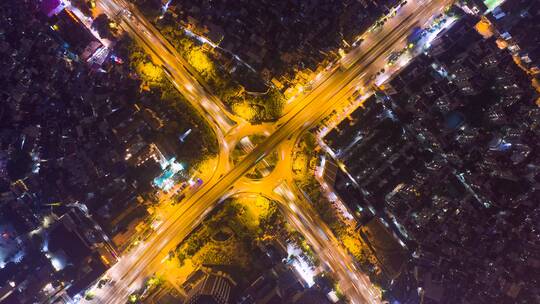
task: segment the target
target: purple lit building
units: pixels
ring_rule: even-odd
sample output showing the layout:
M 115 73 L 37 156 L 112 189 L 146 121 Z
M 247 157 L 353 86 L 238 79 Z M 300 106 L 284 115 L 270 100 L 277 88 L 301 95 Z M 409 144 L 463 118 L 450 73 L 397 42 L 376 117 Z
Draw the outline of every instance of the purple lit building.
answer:
M 49 17 L 50 17 L 57 14 L 61 11 L 66 7 L 66 5 L 63 1 L 59 0 L 44 0 L 41 4 L 41 11 Z

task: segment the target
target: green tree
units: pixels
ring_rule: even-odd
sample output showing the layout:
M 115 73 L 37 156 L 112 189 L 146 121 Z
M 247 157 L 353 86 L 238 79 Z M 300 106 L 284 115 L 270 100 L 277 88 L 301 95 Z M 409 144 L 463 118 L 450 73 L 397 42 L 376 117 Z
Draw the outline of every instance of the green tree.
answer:
M 84 0 L 71 0 L 71 4 L 76 7 L 79 8 L 80 11 L 87 16 L 92 16 L 92 14 L 89 4 L 88 6 L 88 1 Z
M 109 39 L 113 39 L 113 34 L 112 30 L 110 26 L 110 21 L 107 15 L 103 14 L 100 14 L 93 20 L 92 27 L 95 31 L 96 30 L 101 38 Z
M 281 229 L 279 221 L 280 217 L 279 216 L 279 210 L 276 203 L 270 202 L 268 211 L 260 216 L 259 221 L 261 230 L 268 234 L 277 234 L 280 229 Z
M 150 19 L 153 19 L 161 15 L 162 9 L 162 5 L 160 0 L 134 0 L 135 3 L 144 14 L 144 15 Z

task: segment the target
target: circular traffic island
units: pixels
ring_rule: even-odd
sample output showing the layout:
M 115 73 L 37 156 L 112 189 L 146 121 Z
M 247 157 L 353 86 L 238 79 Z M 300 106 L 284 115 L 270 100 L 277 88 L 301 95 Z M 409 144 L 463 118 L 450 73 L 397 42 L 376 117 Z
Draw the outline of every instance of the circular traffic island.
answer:
M 265 140 L 267 136 L 260 134 L 254 134 L 243 137 L 236 145 L 234 149 L 231 154 L 232 161 L 235 166 L 237 164 L 248 154 L 258 145 Z M 257 163 L 251 171 L 246 174 L 247 177 L 253 179 L 261 179 L 269 175 L 275 167 L 278 159 L 277 151 L 272 151 Z

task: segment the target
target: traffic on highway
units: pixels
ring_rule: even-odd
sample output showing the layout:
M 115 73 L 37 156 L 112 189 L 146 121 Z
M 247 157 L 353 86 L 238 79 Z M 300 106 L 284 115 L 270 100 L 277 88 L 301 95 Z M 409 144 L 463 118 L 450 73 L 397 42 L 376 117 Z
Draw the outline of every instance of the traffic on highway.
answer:
M 261 192 L 276 199 L 281 205 L 281 209 L 291 225 L 304 235 L 320 259 L 335 275 L 342 291 L 352 303 L 381 303 L 381 293 L 358 268 L 351 257 L 306 201 L 290 180 L 291 165 L 290 156 L 293 145 L 301 134 L 316 127 L 333 112 L 340 112 L 353 94 L 358 94 L 358 86 L 369 87 L 375 75 L 379 75 L 391 52 L 403 48 L 413 28 L 425 23 L 453 1 L 449 0 L 407 1 L 398 10 L 390 12 L 391 15 L 378 30 L 365 33 L 358 44 L 336 64 L 322 73 L 312 85 L 310 90 L 295 98 L 282 118 L 270 126 L 265 126 L 268 136 L 235 165 L 230 164 L 230 149 L 247 133 L 258 128 L 233 115 L 226 108 L 174 49 L 142 15 L 138 10 L 124 0 L 97 0 L 98 7 L 114 19 L 163 67 L 170 80 L 187 99 L 193 107 L 202 112 L 216 133 L 220 148 L 219 161 L 209 178 L 198 189 L 182 197 L 182 203 L 175 205 L 170 213 L 164 218 L 151 236 L 125 255 L 107 272 L 108 283 L 95 288 L 92 303 L 124 303 L 130 294 L 141 286 L 147 277 L 159 270 L 162 260 L 186 237 L 223 198 L 258 187 L 245 181 L 244 176 L 259 162 L 276 149 L 283 155 L 273 172 L 258 184 L 266 183 Z

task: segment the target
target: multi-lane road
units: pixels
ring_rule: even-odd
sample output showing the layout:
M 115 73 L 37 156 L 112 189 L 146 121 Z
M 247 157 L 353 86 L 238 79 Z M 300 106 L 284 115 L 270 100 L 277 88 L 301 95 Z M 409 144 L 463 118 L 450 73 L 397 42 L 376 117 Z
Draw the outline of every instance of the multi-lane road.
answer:
M 241 134 L 238 128 L 250 128 L 249 125 L 230 114 L 220 101 L 210 94 L 204 84 L 164 38 L 132 7 L 123 0 L 98 0 L 98 6 L 110 16 L 116 18 L 123 28 L 150 53 L 156 62 L 161 63 L 172 81 L 196 109 L 200 110 L 215 128 L 221 148 L 219 165 L 212 177 L 196 192 L 173 210 L 147 241 L 124 256 L 107 273 L 114 283 L 95 290 L 94 303 L 123 303 L 131 292 L 135 291 L 147 276 L 159 270 L 161 260 L 196 227 L 208 212 L 225 196 L 235 192 L 238 182 L 257 163 L 283 143 L 289 143 L 288 148 L 281 153 L 286 153 L 301 133 L 314 127 L 333 111 L 338 111 L 359 85 L 365 85 L 383 67 L 390 52 L 403 47 L 412 28 L 423 23 L 441 11 L 452 0 L 437 0 L 425 1 L 411 0 L 378 31 L 366 34 L 363 42 L 349 53 L 346 58 L 350 63 L 350 68 L 343 69 L 336 66 L 320 75 L 310 91 L 297 98 L 282 118 L 271 127 L 269 136 L 233 167 L 224 164 L 228 162 L 229 148 L 237 139 L 226 134 Z M 324 224 L 307 208 L 295 208 L 291 201 L 284 199 L 283 210 L 290 221 L 306 236 L 324 263 L 335 273 L 346 296 L 354 303 L 380 303 L 380 296 L 366 277 L 354 265 L 350 257 L 341 247 Z M 279 180 L 280 171 L 291 170 L 279 165 L 277 171 L 272 173 L 273 181 Z M 287 190 L 295 192 L 289 185 Z
M 188 100 L 194 108 L 206 114 L 206 118 L 224 134 L 231 130 L 241 119 L 230 114 L 230 113 L 217 97 L 209 93 L 211 91 L 207 84 L 193 68 L 178 53 L 172 45 L 161 35 L 157 29 L 148 22 L 137 8 L 124 0 L 99 0 L 97 3 L 98 9 L 105 13 L 113 20 L 119 23 L 124 30 L 150 55 L 155 63 L 160 64 L 171 81 L 176 87 Z

